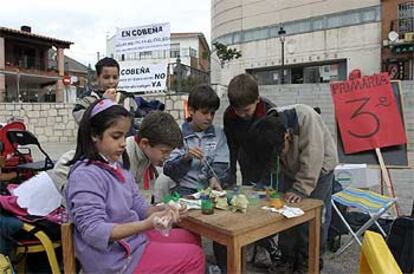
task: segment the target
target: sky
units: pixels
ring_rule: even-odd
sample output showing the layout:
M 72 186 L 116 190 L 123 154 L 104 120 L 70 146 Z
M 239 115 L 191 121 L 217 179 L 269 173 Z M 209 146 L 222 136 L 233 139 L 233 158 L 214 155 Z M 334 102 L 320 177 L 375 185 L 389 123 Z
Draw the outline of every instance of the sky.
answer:
M 90 63 L 93 67 L 97 60 L 97 51 L 103 57 L 106 52 L 106 36 L 115 34 L 117 28 L 141 26 L 157 23 L 169 22 L 171 26 L 171 32 L 202 32 L 210 42 L 210 0 L 118 0 L 114 1 L 80 0 L 63 1 L 49 0 L 12 0 L 10 1 L 2 1 L 0 12 L 0 26 L 16 29 L 23 25 L 31 26 L 33 33 L 73 42 L 69 50 L 65 50 L 65 54 L 86 65 Z

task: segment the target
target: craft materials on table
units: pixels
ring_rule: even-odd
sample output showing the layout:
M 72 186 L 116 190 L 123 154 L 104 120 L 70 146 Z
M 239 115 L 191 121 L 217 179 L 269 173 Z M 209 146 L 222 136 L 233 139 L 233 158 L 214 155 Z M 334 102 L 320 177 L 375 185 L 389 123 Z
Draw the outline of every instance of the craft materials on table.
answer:
M 266 210 L 266 211 L 278 213 L 286 217 L 287 218 L 291 218 L 300 216 L 304 214 L 304 212 L 302 209 L 294 207 L 290 207 L 286 205 L 285 204 L 282 208 L 278 209 L 272 208 L 274 207 L 263 206 L 262 209 Z

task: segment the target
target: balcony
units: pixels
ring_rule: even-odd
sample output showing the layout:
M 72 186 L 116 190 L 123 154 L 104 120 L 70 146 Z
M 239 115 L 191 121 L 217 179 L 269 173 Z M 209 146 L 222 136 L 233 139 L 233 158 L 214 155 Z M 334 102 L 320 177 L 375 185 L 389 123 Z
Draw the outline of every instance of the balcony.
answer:
M 390 31 L 394 31 L 400 34 L 400 39 L 401 39 L 405 38 L 401 36 L 403 36 L 407 33 L 413 33 L 414 31 L 414 17 L 409 17 L 411 18 L 408 18 L 393 20 L 391 23 Z
M 12 71 L 16 71 L 32 73 L 41 74 L 54 75 L 58 74 L 57 68 L 52 64 L 56 63 L 51 59 L 40 58 L 29 56 L 15 56 L 9 60 L 6 56 L 6 63 L 5 61 L 6 70 Z

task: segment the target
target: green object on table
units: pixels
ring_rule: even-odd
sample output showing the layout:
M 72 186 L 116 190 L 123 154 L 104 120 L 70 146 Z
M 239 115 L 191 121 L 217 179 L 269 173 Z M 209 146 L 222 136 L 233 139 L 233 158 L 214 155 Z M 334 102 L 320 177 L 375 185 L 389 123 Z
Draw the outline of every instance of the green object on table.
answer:
M 269 198 L 274 199 L 279 199 L 281 196 L 279 192 L 275 191 L 271 191 L 269 195 Z
M 207 215 L 215 213 L 214 212 L 214 204 L 210 198 L 206 195 L 202 195 L 204 196 L 201 196 L 201 210 L 203 214 L 207 214 Z
M 163 202 L 167 204 L 167 203 L 171 201 L 178 202 L 181 197 L 179 193 L 175 192 L 172 193 L 168 195 L 165 195 L 163 198 Z

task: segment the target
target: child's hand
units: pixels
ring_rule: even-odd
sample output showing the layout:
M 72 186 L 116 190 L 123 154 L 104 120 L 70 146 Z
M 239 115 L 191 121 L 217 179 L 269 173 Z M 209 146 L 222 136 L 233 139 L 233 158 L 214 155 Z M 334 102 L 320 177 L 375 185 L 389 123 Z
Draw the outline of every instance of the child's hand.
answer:
M 222 191 L 223 189 L 219 181 L 216 177 L 213 176 L 210 180 L 210 185 L 211 189 L 219 191 Z
M 178 202 L 170 201 L 167 205 L 176 215 L 176 220 L 174 221 L 178 222 L 182 220 L 181 219 L 187 216 L 188 209 L 185 203 L 183 202 Z
M 164 229 L 168 227 L 168 225 L 172 224 L 172 221 L 171 214 L 168 213 L 168 209 L 161 211 L 157 211 L 151 214 L 146 220 L 150 226 L 151 228 L 155 228 Z
M 110 99 L 114 101 L 116 100 L 116 96 L 117 92 L 115 88 L 110 88 L 106 90 L 103 94 L 103 98 Z
M 201 148 L 197 147 L 192 147 L 194 148 L 189 148 L 187 153 L 185 154 L 184 158 L 185 160 L 189 160 L 193 158 L 196 158 L 200 160 L 203 159 L 204 155 L 203 150 Z
M 291 203 L 300 203 L 302 200 L 302 196 L 299 195 L 293 192 L 289 192 L 285 193 L 283 197 L 286 202 Z

